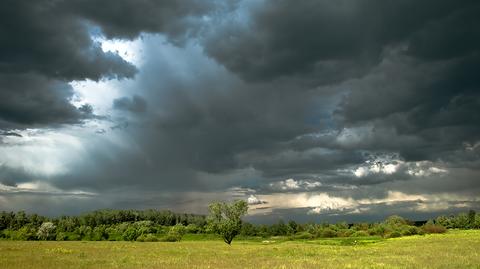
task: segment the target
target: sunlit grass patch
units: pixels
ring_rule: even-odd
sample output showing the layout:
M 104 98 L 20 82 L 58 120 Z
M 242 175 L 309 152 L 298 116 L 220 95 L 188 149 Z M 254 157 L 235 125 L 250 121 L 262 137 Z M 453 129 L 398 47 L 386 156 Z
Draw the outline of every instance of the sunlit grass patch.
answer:
M 325 238 L 313 240 L 288 240 L 288 237 L 277 237 L 273 239 L 256 238 L 252 240 L 236 239 L 230 247 L 219 238 L 209 241 L 205 236 L 191 237 L 187 241 L 175 242 L 114 242 L 102 241 L 98 242 L 12 241 L 0 241 L 0 269 L 19 268 L 187 268 L 355 268 L 480 268 L 480 231 L 467 231 L 453 230 L 445 234 L 420 235 L 387 239 L 378 237 L 336 238 Z

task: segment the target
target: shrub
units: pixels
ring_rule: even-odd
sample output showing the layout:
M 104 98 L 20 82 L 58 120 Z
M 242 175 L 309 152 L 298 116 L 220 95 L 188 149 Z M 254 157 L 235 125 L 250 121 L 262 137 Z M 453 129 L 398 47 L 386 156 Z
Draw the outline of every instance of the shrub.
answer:
M 327 238 L 336 237 L 336 235 L 337 235 L 335 231 L 329 228 L 326 228 L 321 231 L 321 237 Z
M 143 242 L 157 242 L 158 240 L 158 238 L 153 234 L 143 234 L 138 237 L 137 237 L 136 241 Z
M 335 228 L 339 229 L 340 230 L 345 229 L 349 229 L 349 225 L 345 222 L 341 222 L 336 224 L 335 223 Z
M 425 232 L 426 233 L 444 233 L 446 232 L 446 228 L 444 226 L 436 224 L 432 224 L 426 223 L 422 228 Z
M 468 215 L 465 213 L 461 213 L 454 217 L 453 220 L 454 228 L 464 229 L 468 229 L 470 225 L 470 221 Z
M 201 231 L 200 227 L 196 226 L 198 225 L 192 224 L 190 224 L 186 226 L 186 233 L 194 233 L 192 234 L 200 233 Z M 242 224 L 242 228 L 243 230 L 243 226 Z
M 172 226 L 167 234 L 164 238 L 164 241 L 171 242 L 176 242 L 181 240 L 186 231 L 184 226 L 180 224 L 178 225 Z
M 364 231 L 361 230 L 361 231 L 354 232 L 351 236 L 352 237 L 364 237 L 369 236 L 368 232 Z
M 156 231 L 152 221 L 138 221 L 134 223 L 133 222 L 133 227 L 136 228 L 138 235 L 146 234 L 151 233 L 155 233 Z
M 338 231 L 337 231 L 336 235 L 339 237 L 350 237 L 354 232 L 353 230 L 347 229 L 342 229 Z
M 295 240 L 296 239 L 312 239 L 313 237 L 313 235 L 311 233 L 307 232 L 300 232 L 294 235 Z
M 407 225 L 407 221 L 403 218 L 397 215 L 393 215 L 389 217 L 383 222 L 386 224 L 392 226 L 397 226 Z
M 32 224 L 27 224 L 14 233 L 16 234 L 14 239 L 17 240 L 35 240 L 36 238 L 36 231 L 35 226 L 34 228 Z
M 402 227 L 401 231 L 400 231 L 403 236 L 406 236 L 418 234 L 418 230 L 420 229 L 414 226 L 407 225 L 407 226 Z
M 354 230 L 359 231 L 368 231 L 369 227 L 369 224 L 367 223 L 357 223 L 352 226 L 353 231 Z
M 453 228 L 454 224 L 453 226 L 452 220 L 449 217 L 445 216 L 440 216 L 435 219 L 435 224 L 438 224 L 443 226 L 447 228 Z
M 67 241 L 68 239 L 68 235 L 64 232 L 58 232 L 56 236 L 56 241 Z
M 108 232 L 107 234 L 105 225 L 101 225 L 94 228 L 91 234 L 91 238 L 89 238 L 93 241 L 100 241 L 104 240 L 108 238 Z
M 403 235 L 398 231 L 394 231 L 386 235 L 387 238 L 395 238 L 400 237 Z
M 89 226 L 82 225 L 76 228 L 74 233 L 78 235 L 82 240 L 90 240 L 92 231 L 92 228 Z
M 111 227 L 109 227 L 105 229 L 105 233 L 106 232 L 108 236 L 108 240 L 111 241 L 119 241 L 123 240 L 123 233 L 116 229 L 117 228 Z
M 377 224 L 369 230 L 369 233 L 372 235 L 378 235 L 384 237 L 392 232 L 392 228 L 390 226 L 383 224 Z
M 476 214 L 474 223 L 473 228 L 478 229 L 480 229 L 480 214 Z
M 133 227 L 128 227 L 124 232 L 122 236 L 124 240 L 129 241 L 135 241 L 138 236 L 139 236 L 136 229 Z

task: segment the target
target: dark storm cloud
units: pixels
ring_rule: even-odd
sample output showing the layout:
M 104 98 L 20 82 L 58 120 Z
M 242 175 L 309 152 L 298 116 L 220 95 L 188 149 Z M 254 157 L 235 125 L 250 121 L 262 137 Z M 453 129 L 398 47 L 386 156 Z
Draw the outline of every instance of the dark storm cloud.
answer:
M 7 186 L 11 186 L 15 187 L 19 183 L 28 182 L 34 180 L 35 177 L 28 173 L 29 172 L 22 168 L 11 168 L 5 165 L 1 165 L 0 168 L 0 184 L 6 185 Z
M 67 11 L 91 21 L 101 27 L 103 33 L 109 38 L 126 38 L 133 39 L 143 32 L 148 33 L 166 33 L 173 37 L 179 37 L 190 32 L 195 32 L 198 25 L 202 23 L 201 16 L 215 11 L 221 3 L 221 2 L 193 0 L 180 1 L 170 0 L 165 1 L 143 0 L 139 1 L 127 0 L 113 0 L 103 1 L 101 5 L 98 5 L 97 1 L 91 0 L 85 1 L 68 1 L 59 5 Z M 223 4 L 225 9 L 229 4 Z
M 93 42 L 89 34 L 87 26 L 78 19 L 63 11 L 58 5 L 59 1 L 47 1 L 2 1 L 0 12 L 1 28 L 0 47 L 1 51 L 0 58 L 1 62 L 0 69 L 1 73 L 37 73 L 53 79 L 57 79 L 66 81 L 88 79 L 97 80 L 103 77 L 113 78 L 118 77 L 132 77 L 135 73 L 135 68 L 116 54 L 109 52 L 103 52 L 99 43 Z
M 352 76 L 361 76 L 380 61 L 382 52 L 388 46 L 393 46 L 414 38 L 412 53 L 420 51 L 422 46 L 430 47 L 422 38 L 441 28 L 441 26 L 430 26 L 431 21 L 448 20 L 450 15 L 469 10 L 469 15 L 474 15 L 472 8 L 479 8 L 475 1 L 412 1 L 391 1 L 371 0 L 357 1 L 343 0 L 341 1 L 304 1 L 292 3 L 291 1 L 265 1 L 263 5 L 253 5 L 246 21 L 230 21 L 210 36 L 206 42 L 206 49 L 208 53 L 231 70 L 250 80 L 266 80 L 284 76 L 317 72 L 320 80 L 326 80 L 322 75 L 329 74 L 330 82 L 342 80 Z M 463 26 L 469 27 L 460 37 L 467 36 L 475 29 L 471 22 Z M 468 49 L 476 46 L 472 44 L 464 46 Z M 454 31 L 455 27 L 448 29 Z M 243 26 L 237 25 L 243 22 Z
M 107 148 L 104 155 L 100 147 L 96 147 L 95 161 L 86 165 L 103 164 L 97 168 L 82 168 L 78 170 L 101 174 L 103 176 L 79 176 L 87 180 L 67 180 L 61 183 L 66 185 L 87 184 L 102 188 L 108 188 L 113 182 L 124 184 L 145 184 L 173 188 L 194 189 L 229 188 L 231 183 L 229 173 L 238 169 L 247 169 L 251 164 L 237 161 L 237 154 L 248 150 L 269 149 L 275 150 L 276 144 L 282 141 L 287 141 L 305 132 L 312 132 L 314 128 L 307 118 L 307 110 L 300 108 L 309 103 L 311 96 L 307 93 L 292 96 L 288 93 L 291 85 L 263 85 L 249 86 L 203 55 L 199 47 L 190 45 L 183 49 L 166 44 L 159 46 L 163 38 L 155 37 L 146 38 L 145 51 L 151 56 L 139 72 L 138 78 L 131 91 L 141 95 L 142 100 L 148 100 L 148 109 L 141 115 L 130 115 L 138 118 L 129 123 L 129 128 L 124 130 L 128 138 L 133 137 L 139 152 L 117 152 L 118 159 L 111 159 Z M 131 109 L 134 105 L 134 99 L 122 98 L 114 101 L 114 108 Z M 206 173 L 206 177 L 212 180 L 199 179 L 199 173 Z M 128 163 L 128 166 L 119 166 L 117 162 Z M 167 58 L 163 55 L 174 55 Z M 224 174 L 224 177 L 215 176 Z
M 110 79 L 133 78 L 137 71 L 136 67 L 121 58 L 118 54 L 103 51 L 100 44 L 92 39 L 90 32 L 96 27 L 100 27 L 103 34 L 110 38 L 134 38 L 142 32 L 167 32 L 173 36 L 181 35 L 187 31 L 186 23 L 188 19 L 193 20 L 197 16 L 213 10 L 213 2 L 209 1 L 114 1 L 104 2 L 100 5 L 93 1 L 9 1 L 0 3 L 0 65 L 2 104 L 0 115 L 0 128 L 20 128 L 61 123 L 77 123 L 84 117 L 69 103 L 73 92 L 67 83 L 71 81 L 89 79 L 97 81 L 104 78 Z M 35 80 L 40 80 L 40 85 L 35 85 Z
M 384 199 L 393 191 L 401 191 L 403 195 L 464 195 L 472 206 L 477 206 L 471 198 L 480 188 L 478 178 L 480 127 L 480 82 L 476 73 L 480 68 L 478 1 L 383 1 L 379 0 L 303 1 L 246 1 L 230 4 L 212 1 L 125 1 L 104 1 L 100 6 L 92 1 L 5 2 L 2 12 L 0 67 L 0 128 L 22 128 L 78 122 L 94 116 L 91 106 L 73 107 L 68 101 L 74 96 L 69 81 L 133 78 L 127 83 L 115 84 L 120 97 L 108 102 L 110 128 L 101 125 L 94 136 L 77 133 L 82 145 L 83 158 L 67 169 L 68 173 L 47 176 L 50 184 L 63 190 L 84 190 L 99 193 L 128 193 L 124 200 L 105 196 L 102 204 L 114 207 L 139 207 L 155 204 L 156 193 L 198 191 L 206 193 L 225 191 L 233 187 L 247 187 L 250 194 L 270 195 L 280 185 L 280 192 L 322 191 L 345 200 Z M 141 66 L 135 67 L 114 53 L 102 51 L 99 44 L 92 41 L 89 33 L 99 31 L 109 38 L 141 38 L 143 61 Z M 387 205 L 383 202 L 372 206 L 368 218 L 381 215 L 386 210 L 403 213 L 413 210 L 417 202 L 400 202 Z M 21 169 L 2 169 L 4 185 L 44 180 L 41 175 L 34 178 Z M 312 208 L 281 211 L 273 210 L 273 214 L 305 214 Z M 189 199 L 206 203 L 210 194 Z M 446 207 L 457 206 L 460 198 L 454 196 Z M 146 190 L 154 192 L 151 199 L 142 199 Z M 175 203 L 175 197 L 169 197 L 163 206 Z M 297 182 L 304 189 L 296 189 Z
M 76 123 L 90 114 L 78 110 L 69 102 L 73 95 L 73 91 L 68 82 L 72 80 L 85 79 L 97 80 L 103 77 L 111 78 L 132 77 L 136 69 L 116 54 L 103 52 L 99 44 L 92 41 L 89 35 L 87 27 L 79 21 L 57 9 L 55 1 L 2 1 L 0 11 L 0 128 L 21 128 L 53 125 L 55 124 Z
M 92 116 L 92 111 L 79 110 L 67 101 L 73 96 L 73 90 L 71 86 L 65 83 L 55 80 L 48 79 L 43 76 L 32 74 L 0 74 L 0 128 L 5 128 L 10 129 L 41 126 L 68 123 L 76 123 L 79 119 L 87 118 Z

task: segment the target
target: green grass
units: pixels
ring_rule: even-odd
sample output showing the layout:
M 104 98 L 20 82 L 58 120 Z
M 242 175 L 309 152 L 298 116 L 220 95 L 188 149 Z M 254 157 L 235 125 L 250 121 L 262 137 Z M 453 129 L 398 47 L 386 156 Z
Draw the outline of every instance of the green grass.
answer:
M 150 243 L 128 242 L 56 242 L 20 241 L 0 241 L 0 269 L 13 268 L 254 268 L 258 269 L 263 268 L 480 268 L 480 231 L 450 231 L 446 234 L 404 237 L 391 239 L 372 238 L 348 238 L 288 241 L 281 238 L 273 238 L 264 243 L 260 240 L 234 240 L 231 247 L 219 240 L 211 240 L 213 238 L 189 236 L 184 241 L 173 243 L 160 242 Z

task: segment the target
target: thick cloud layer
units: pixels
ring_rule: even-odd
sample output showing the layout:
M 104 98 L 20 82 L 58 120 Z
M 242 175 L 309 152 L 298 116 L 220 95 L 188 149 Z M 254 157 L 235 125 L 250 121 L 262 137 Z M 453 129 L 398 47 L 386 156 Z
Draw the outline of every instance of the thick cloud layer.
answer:
M 373 219 L 384 216 L 386 211 L 418 217 L 479 207 L 480 177 L 480 82 L 476 73 L 480 66 L 480 21 L 477 17 L 480 7 L 476 1 L 299 1 L 241 1 L 225 4 L 220 1 L 107 1 L 99 7 L 88 1 L 38 1 L 34 3 L 19 1 L 3 4 L 0 63 L 0 185 L 1 209 L 13 208 L 16 203 L 37 211 L 25 201 L 50 204 L 73 197 L 89 210 L 96 204 L 109 207 L 158 207 L 201 212 L 208 200 L 243 198 L 252 204 L 252 218 L 294 217 L 303 220 L 325 216 L 337 221 L 336 214 L 349 219 Z M 105 51 L 101 43 L 117 38 L 134 39 L 140 44 L 134 53 L 136 66 L 120 57 L 132 51 Z M 78 212 L 73 205 L 54 207 L 63 212 Z
M 91 79 L 89 80 L 132 78 L 137 73 L 137 68 L 115 53 L 103 51 L 99 42 L 94 41 L 91 35 L 100 27 L 100 31 L 108 37 L 136 37 L 142 32 L 160 32 L 167 31 L 173 35 L 179 35 L 189 30 L 182 26 L 186 17 L 200 14 L 207 11 L 208 4 L 201 5 L 195 1 L 159 1 L 115 1 L 105 2 L 101 5 L 87 1 L 21 1 L 3 1 L 0 5 L 0 87 L 5 96 L 2 95 L 2 110 L 0 114 L 0 128 L 26 128 L 41 124 L 47 126 L 51 124 L 79 122 L 83 116 L 69 103 L 73 97 L 68 81 Z M 41 80 L 38 86 L 34 80 Z M 27 107 L 8 108 L 23 105 Z M 39 113 L 32 106 L 38 107 Z M 63 92 L 57 89 L 64 87 Z M 24 115 L 25 109 L 30 110 Z

